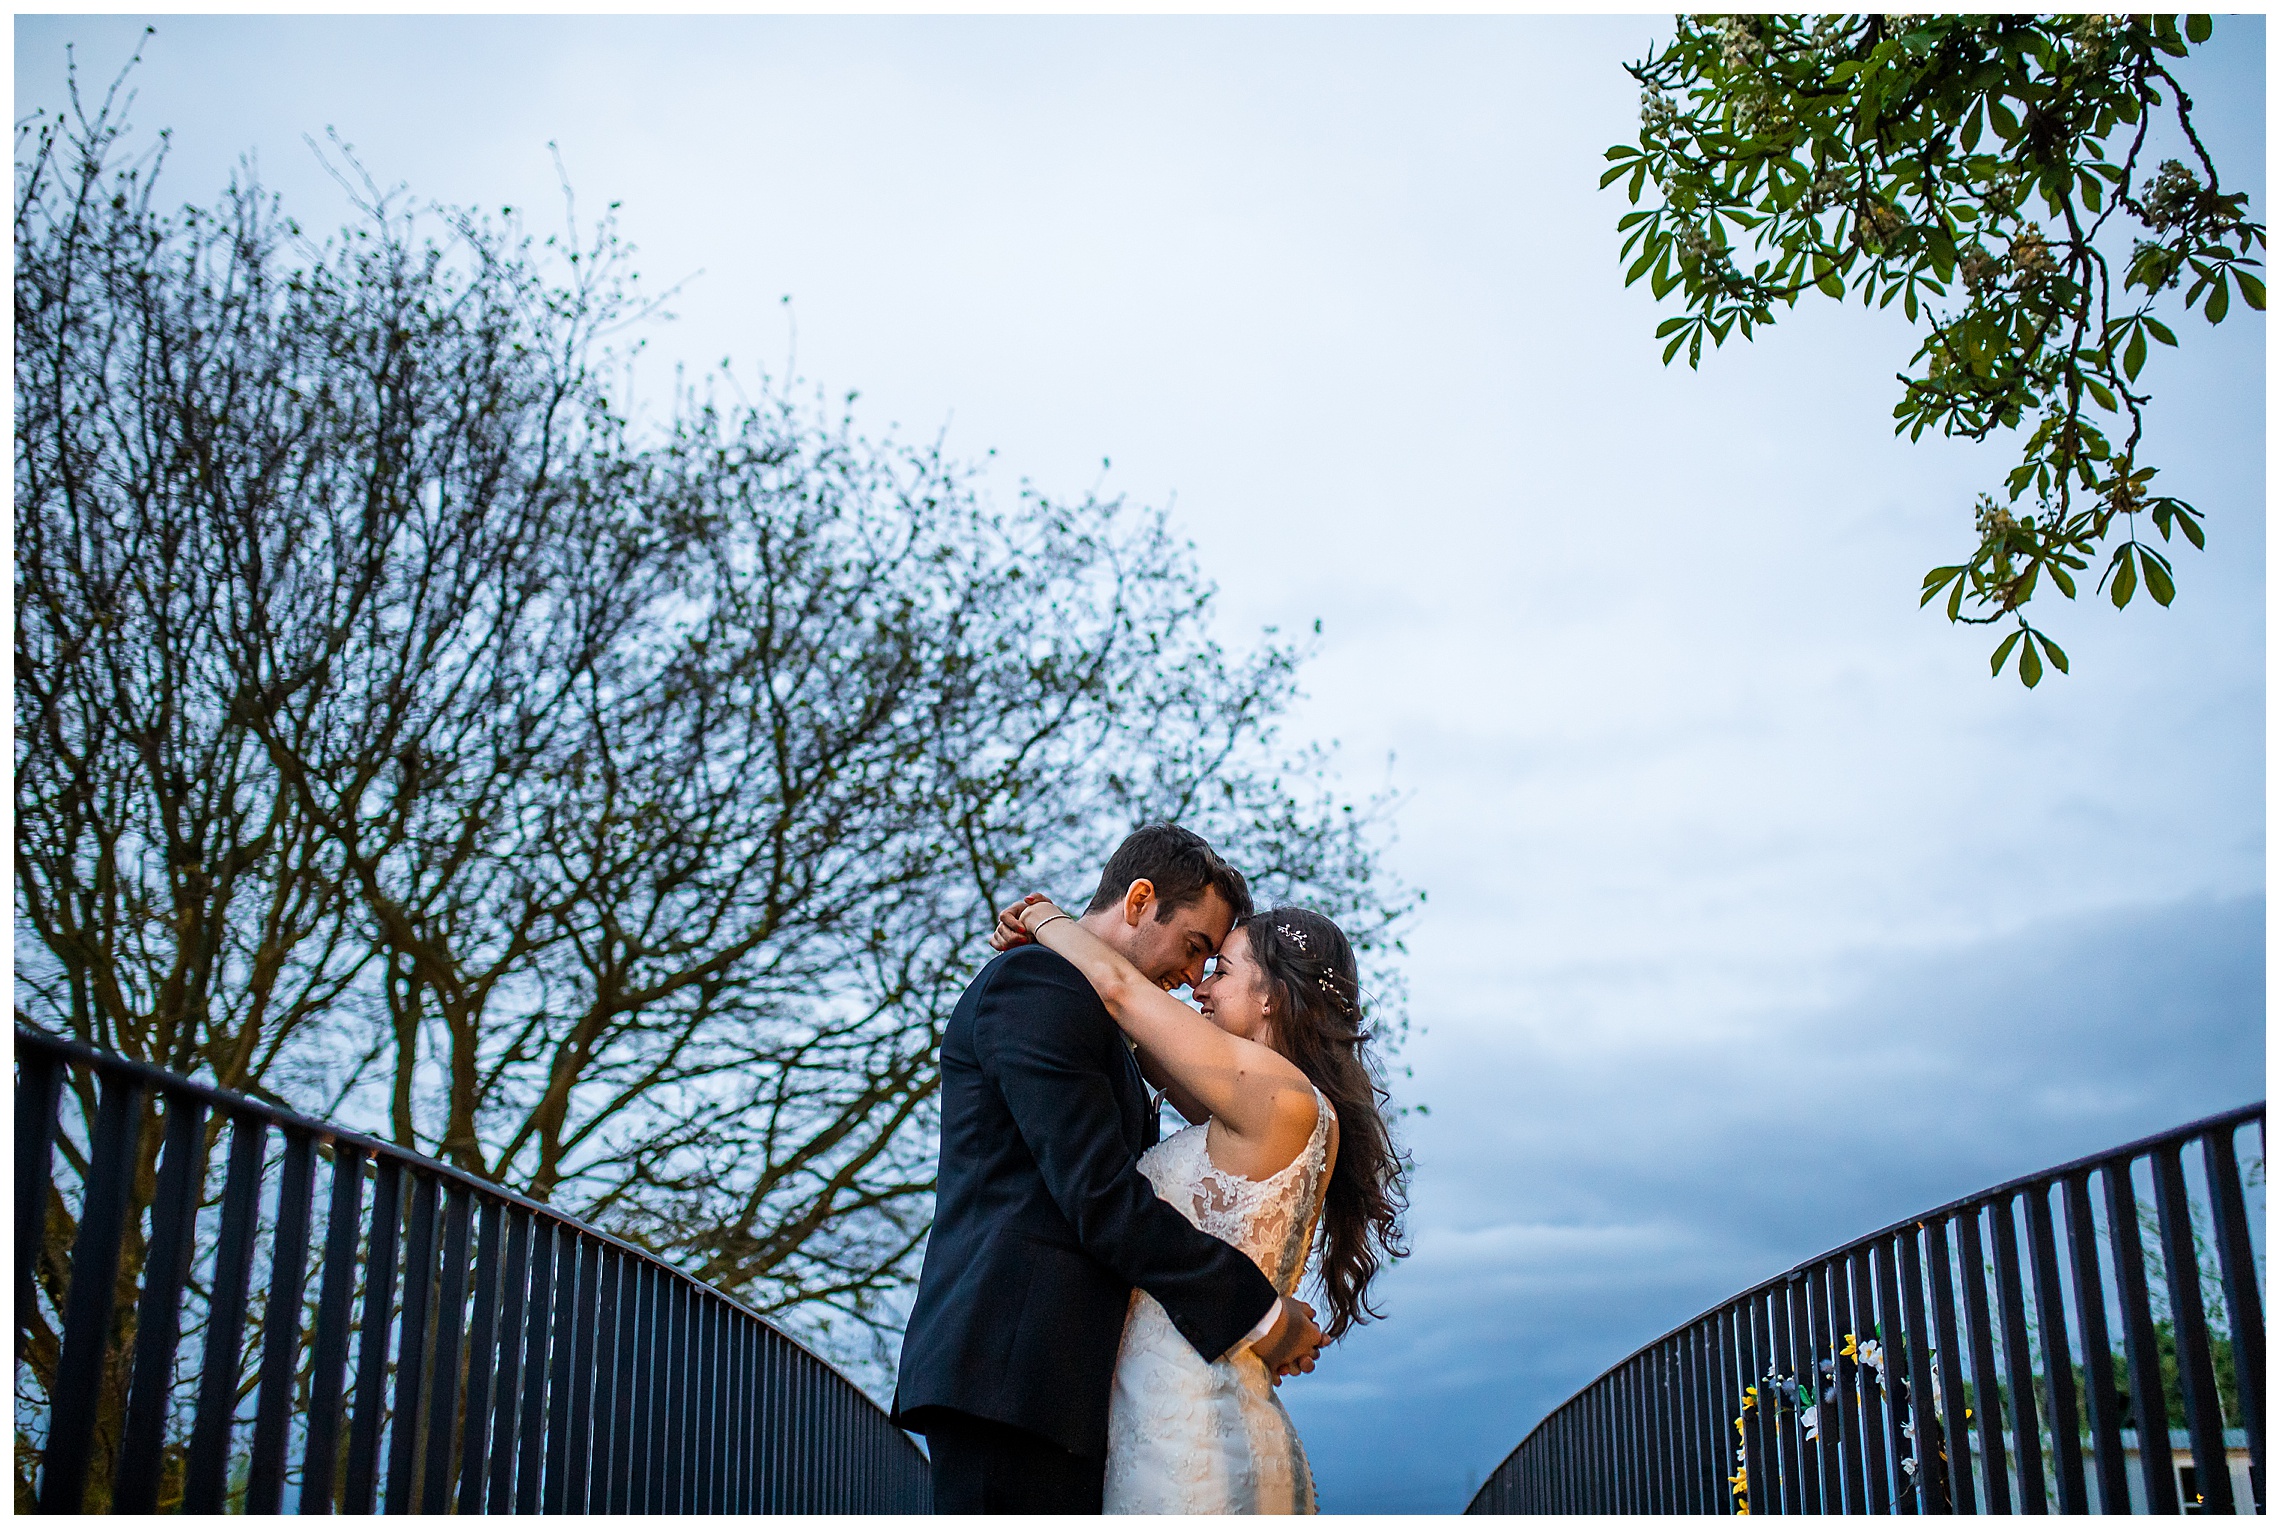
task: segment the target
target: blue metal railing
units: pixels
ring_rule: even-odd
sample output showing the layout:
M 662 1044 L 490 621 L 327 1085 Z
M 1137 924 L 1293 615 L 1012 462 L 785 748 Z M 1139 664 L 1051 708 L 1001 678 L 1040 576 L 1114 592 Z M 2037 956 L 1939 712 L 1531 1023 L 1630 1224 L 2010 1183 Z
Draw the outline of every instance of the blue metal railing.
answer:
M 2264 1502 L 2264 1301 L 2240 1155 L 2240 1132 L 2253 1124 L 2249 1182 L 2261 1187 L 2264 1111 L 2261 1102 L 1999 1186 L 1855 1241 L 1742 1293 L 1630 1355 L 1547 1416 L 1491 1475 L 1468 1507 L 1473 1513 L 2262 1512 Z
M 269 1105 L 19 1026 L 15 1112 L 18 1503 L 44 1511 L 457 1512 L 906 1513 L 931 1511 L 930 1469 L 922 1452 L 851 1381 L 748 1309 L 638 1248 L 449 1165 Z M 65 1088 L 93 1107 L 90 1129 L 64 1129 Z M 208 1163 L 228 1137 L 219 1204 L 207 1193 Z M 312 1222 L 319 1163 L 330 1163 L 321 1231 Z M 55 1182 L 59 1148 L 77 1182 Z

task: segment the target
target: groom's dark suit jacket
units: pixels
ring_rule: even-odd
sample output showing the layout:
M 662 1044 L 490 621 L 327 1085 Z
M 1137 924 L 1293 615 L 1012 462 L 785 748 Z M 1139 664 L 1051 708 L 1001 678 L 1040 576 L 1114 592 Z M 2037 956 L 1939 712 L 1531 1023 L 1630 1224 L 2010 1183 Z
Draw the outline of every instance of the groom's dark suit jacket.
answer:
M 895 1403 L 896 1422 L 920 1433 L 940 1410 L 963 1413 L 1029 1430 L 1085 1458 L 1105 1457 L 1110 1382 L 1133 1286 L 1153 1295 L 1201 1356 L 1215 1360 L 1251 1331 L 1276 1299 L 1276 1290 L 1245 1254 L 1196 1228 L 1155 1193 L 1135 1162 L 1157 1133 L 1139 1068 L 1095 992 L 1071 963 L 1040 947 L 1026 945 L 993 959 L 965 992 L 944 1032 L 938 1208 L 902 1353 Z

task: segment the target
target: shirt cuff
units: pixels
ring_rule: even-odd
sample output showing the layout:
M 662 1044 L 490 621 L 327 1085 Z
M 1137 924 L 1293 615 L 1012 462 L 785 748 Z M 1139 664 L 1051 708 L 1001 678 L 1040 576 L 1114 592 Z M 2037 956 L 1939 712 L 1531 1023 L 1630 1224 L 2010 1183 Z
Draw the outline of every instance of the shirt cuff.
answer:
M 1240 1340 L 1238 1347 L 1250 1347 L 1255 1345 L 1271 1331 L 1282 1309 L 1282 1303 L 1279 1296 L 1251 1331 Z

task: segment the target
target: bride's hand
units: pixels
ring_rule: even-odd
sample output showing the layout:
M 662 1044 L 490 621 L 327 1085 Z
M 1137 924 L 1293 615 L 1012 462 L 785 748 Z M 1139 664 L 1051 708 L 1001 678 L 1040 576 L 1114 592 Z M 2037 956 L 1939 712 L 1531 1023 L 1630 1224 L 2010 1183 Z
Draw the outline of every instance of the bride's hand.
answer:
M 1050 900 L 1044 894 L 1031 894 L 1018 902 L 1001 910 L 989 940 L 995 950 L 1003 952 L 1034 941 L 1021 918 L 1023 910 L 1037 903 Z

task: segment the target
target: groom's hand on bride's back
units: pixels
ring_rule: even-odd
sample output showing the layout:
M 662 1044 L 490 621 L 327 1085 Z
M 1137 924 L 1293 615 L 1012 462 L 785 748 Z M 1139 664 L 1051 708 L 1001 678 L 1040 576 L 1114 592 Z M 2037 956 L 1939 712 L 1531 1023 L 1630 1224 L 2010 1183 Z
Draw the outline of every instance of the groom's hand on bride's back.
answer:
M 1324 1341 L 1322 1332 L 1314 1320 L 1314 1310 L 1308 1303 L 1291 1296 L 1283 1296 L 1275 1324 L 1251 1346 L 1278 1383 L 1287 1375 L 1312 1372 Z

